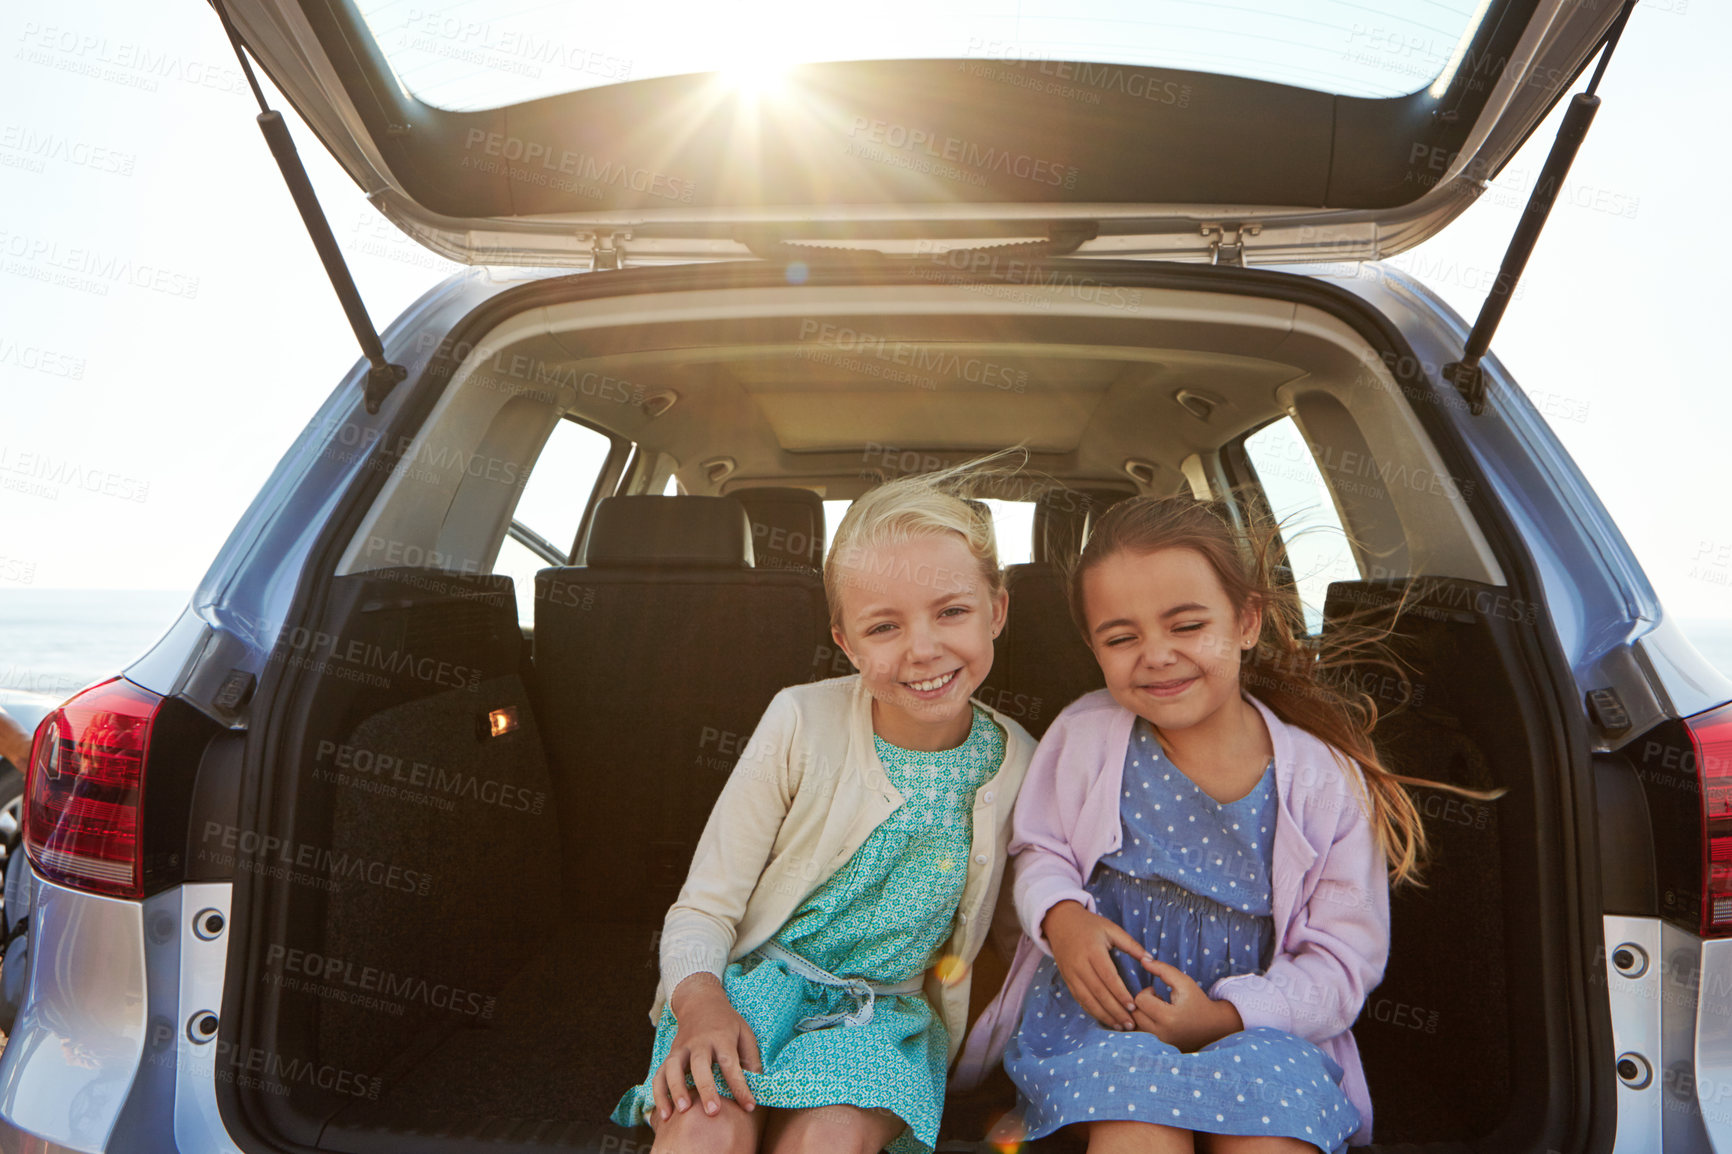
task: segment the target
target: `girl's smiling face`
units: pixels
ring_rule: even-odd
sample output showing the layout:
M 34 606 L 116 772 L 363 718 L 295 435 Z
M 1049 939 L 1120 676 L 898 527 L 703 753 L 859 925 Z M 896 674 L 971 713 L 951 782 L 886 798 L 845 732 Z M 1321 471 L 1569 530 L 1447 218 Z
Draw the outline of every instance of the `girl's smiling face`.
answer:
M 1182 730 L 1213 719 L 1240 702 L 1240 666 L 1245 650 L 1255 643 L 1261 623 L 1261 611 L 1251 604 L 1243 615 L 1235 614 L 1220 581 L 1203 555 L 1194 549 L 1174 547 L 1143 553 L 1121 551 L 1105 558 L 1082 574 L 1082 595 L 1089 640 L 1114 700 L 1162 730 Z
M 920 535 L 902 543 L 856 548 L 841 559 L 841 592 L 835 640 L 860 671 L 864 685 L 874 698 L 874 728 L 887 741 L 904 748 L 933 750 L 953 748 L 965 740 L 973 721 L 968 700 L 990 672 L 994 655 L 993 640 L 1003 628 L 1009 597 L 991 588 L 979 562 L 958 534 L 942 532 Z

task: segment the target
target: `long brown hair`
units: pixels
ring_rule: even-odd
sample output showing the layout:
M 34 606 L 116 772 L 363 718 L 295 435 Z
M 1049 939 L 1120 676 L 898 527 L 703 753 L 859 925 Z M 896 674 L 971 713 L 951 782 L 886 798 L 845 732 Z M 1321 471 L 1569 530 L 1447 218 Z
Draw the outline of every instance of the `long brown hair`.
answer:
M 1280 555 L 1281 526 L 1250 502 L 1199 501 L 1189 496 L 1129 498 L 1110 507 L 1092 528 L 1080 555 L 1068 566 L 1067 589 L 1073 618 L 1089 642 L 1082 596 L 1084 574 L 1120 551 L 1145 554 L 1168 548 L 1190 549 L 1201 555 L 1214 571 L 1238 620 L 1252 604 L 1263 610 L 1258 643 L 1243 658 L 1239 682 L 1286 723 L 1299 726 L 1357 762 L 1363 771 L 1361 798 L 1394 883 L 1422 884 L 1418 878 L 1428 850 L 1422 818 L 1404 786 L 1444 789 L 1488 800 L 1505 791 L 1477 791 L 1400 775 L 1383 763 L 1370 737 L 1380 715 L 1374 698 L 1348 681 L 1346 667 L 1382 666 L 1394 672 L 1408 698 L 1412 690 L 1401 660 L 1384 644 L 1410 598 L 1412 587 L 1404 589 L 1388 626 L 1371 626 L 1363 618 L 1377 609 L 1369 606 L 1346 613 L 1315 641 L 1307 637 L 1298 601 L 1275 583 L 1275 561 Z M 1235 516 L 1250 522 L 1244 530 L 1234 527 Z

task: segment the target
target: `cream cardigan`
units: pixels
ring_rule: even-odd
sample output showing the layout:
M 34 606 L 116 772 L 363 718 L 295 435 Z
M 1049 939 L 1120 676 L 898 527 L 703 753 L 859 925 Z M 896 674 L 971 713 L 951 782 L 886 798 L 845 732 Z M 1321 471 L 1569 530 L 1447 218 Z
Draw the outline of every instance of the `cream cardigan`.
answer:
M 661 978 L 649 1018 L 657 1023 L 666 994 L 694 972 L 717 973 L 776 934 L 810 893 L 840 868 L 904 799 L 884 772 L 872 741 L 871 697 L 856 675 L 786 688 L 772 700 L 716 802 L 698 844 L 686 882 L 665 920 L 660 943 Z M 1018 723 L 988 708 L 1006 735 L 1004 761 L 974 795 L 972 840 L 964 887 L 949 939 L 939 952 L 969 964 L 928 968 L 924 990 L 949 1032 L 949 1061 L 954 1062 L 964 1040 L 972 964 L 989 933 L 1004 874 L 1013 805 L 1036 743 Z

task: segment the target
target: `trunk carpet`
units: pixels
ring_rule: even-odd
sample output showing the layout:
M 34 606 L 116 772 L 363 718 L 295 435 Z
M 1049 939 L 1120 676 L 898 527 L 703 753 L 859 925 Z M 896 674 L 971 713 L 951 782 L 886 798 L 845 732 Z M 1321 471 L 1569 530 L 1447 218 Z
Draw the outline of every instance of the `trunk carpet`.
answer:
M 398 1068 L 378 1104 L 393 1111 L 484 1115 L 530 1121 L 602 1122 L 628 1087 L 646 1074 L 654 1033 L 647 1015 L 657 979 L 654 936 L 660 924 L 587 923 L 568 927 L 503 990 L 492 1022 L 456 1029 L 409 1069 Z

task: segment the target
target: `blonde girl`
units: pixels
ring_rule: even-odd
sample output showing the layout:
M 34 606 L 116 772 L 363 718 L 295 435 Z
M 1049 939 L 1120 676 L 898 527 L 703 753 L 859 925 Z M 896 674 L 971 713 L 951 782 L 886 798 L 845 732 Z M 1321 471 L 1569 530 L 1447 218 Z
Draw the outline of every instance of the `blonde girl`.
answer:
M 857 500 L 842 521 L 824 571 L 834 639 L 860 671 L 854 675 L 785 689 L 771 702 L 715 806 L 661 938 L 661 983 L 651 1015 L 657 1031 L 648 1075 L 616 1107 L 615 1121 L 655 1128 L 654 1151 L 803 1151 L 928 1154 L 936 1142 L 947 1070 L 964 1040 L 971 962 L 985 940 L 1004 870 L 1012 805 L 1034 745 L 1018 723 L 970 698 L 988 675 L 1008 604 L 989 514 L 959 494 L 984 468 L 976 464 L 886 483 Z

